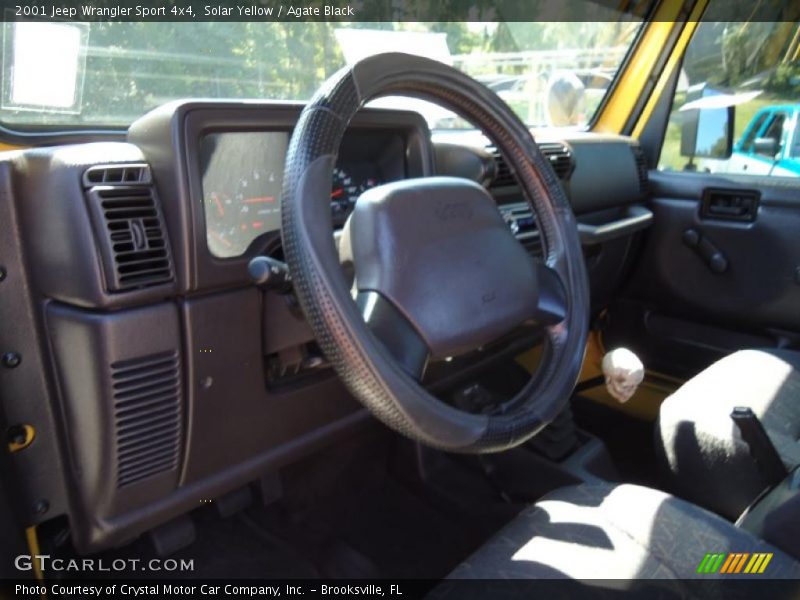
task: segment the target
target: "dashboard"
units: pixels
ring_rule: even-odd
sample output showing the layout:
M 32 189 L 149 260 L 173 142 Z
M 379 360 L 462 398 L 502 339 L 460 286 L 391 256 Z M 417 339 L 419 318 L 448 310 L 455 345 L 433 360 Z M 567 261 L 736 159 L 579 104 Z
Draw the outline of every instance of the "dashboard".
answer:
M 188 293 L 251 284 L 246 267 L 252 258 L 262 255 L 282 257 L 280 234 L 280 201 L 283 167 L 291 133 L 304 105 L 298 103 L 187 100 L 165 104 L 131 124 L 126 140 L 140 152 L 151 171 L 162 201 L 163 216 L 169 235 L 180 241 L 171 245 L 177 286 Z M 360 193 L 370 187 L 408 177 L 423 177 L 434 173 L 434 157 L 426 121 L 416 112 L 394 110 L 364 109 L 354 116 L 341 143 L 331 183 L 330 211 L 332 227 L 342 227 Z
M 0 306 L 10 326 L 3 331 L 5 346 L 24 356 L 21 369 L 8 370 L 0 385 L 8 420 L 33 424 L 37 442 L 14 456 L 25 476 L 21 493 L 32 507 L 36 498 L 48 499 L 49 512 L 28 514 L 31 525 L 66 514 L 75 546 L 83 553 L 123 543 L 198 506 L 202 498 L 215 498 L 255 481 L 270 482 L 279 469 L 374 422 L 331 370 L 291 293 L 257 288 L 248 275 L 248 263 L 257 256 L 281 257 L 280 206 L 283 166 L 291 134 L 303 107 L 296 103 L 188 100 L 163 105 L 135 122 L 123 138 L 36 148 L 0 154 L 0 212 L 4 283 Z M 535 220 L 508 166 L 482 137 L 453 131 L 446 141 L 431 133 L 419 113 L 393 110 L 362 110 L 353 118 L 339 149 L 329 197 L 331 227 L 342 227 L 360 193 L 383 183 L 435 174 L 468 177 L 486 186 L 517 237 L 534 255 L 541 250 Z M 620 280 L 630 250 L 631 226 L 641 222 L 641 213 L 631 212 L 646 196 L 646 179 L 635 141 L 618 136 L 576 134 L 567 139 L 537 140 L 562 181 L 577 216 L 595 301 L 602 306 Z M 494 352 L 517 352 L 509 343 L 466 364 L 458 357 L 444 367 L 461 377 Z

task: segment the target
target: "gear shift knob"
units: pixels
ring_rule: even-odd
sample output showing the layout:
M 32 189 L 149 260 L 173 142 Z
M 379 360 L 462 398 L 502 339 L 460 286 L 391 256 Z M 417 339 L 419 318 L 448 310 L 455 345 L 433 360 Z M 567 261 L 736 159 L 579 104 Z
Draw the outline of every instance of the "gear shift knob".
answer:
M 633 395 L 644 378 L 644 366 L 640 359 L 633 352 L 626 348 L 619 348 L 607 353 L 602 360 L 602 368 L 607 389 L 610 395 L 621 403 L 627 402 Z

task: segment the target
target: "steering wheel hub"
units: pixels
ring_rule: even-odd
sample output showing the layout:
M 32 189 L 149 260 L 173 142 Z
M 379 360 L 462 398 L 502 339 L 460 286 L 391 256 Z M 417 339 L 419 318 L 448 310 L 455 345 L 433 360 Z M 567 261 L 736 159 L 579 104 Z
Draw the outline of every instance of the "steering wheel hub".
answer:
M 535 318 L 537 293 L 536 269 L 528 254 L 513 236 L 497 209 L 494 201 L 484 188 L 466 180 L 445 176 L 401 181 L 371 189 L 359 198 L 340 244 L 340 256 L 355 263 L 357 293 L 375 292 L 393 304 L 419 334 L 434 359 L 456 356 L 495 340 L 525 322 Z

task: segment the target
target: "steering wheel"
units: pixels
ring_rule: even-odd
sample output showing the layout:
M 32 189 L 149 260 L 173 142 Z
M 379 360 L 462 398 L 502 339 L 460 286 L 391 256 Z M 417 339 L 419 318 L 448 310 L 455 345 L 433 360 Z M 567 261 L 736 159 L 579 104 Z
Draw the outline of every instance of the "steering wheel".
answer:
M 570 397 L 582 363 L 588 326 L 589 296 L 587 277 L 574 215 L 553 170 L 536 145 L 528 128 L 495 93 L 456 69 L 435 61 L 398 52 L 369 57 L 327 79 L 300 115 L 287 152 L 281 208 L 283 248 L 299 303 L 321 348 L 350 392 L 387 426 L 426 445 L 453 452 L 473 453 L 501 451 L 523 443 L 556 417 Z M 368 100 L 387 95 L 408 95 L 432 101 L 464 117 L 483 130 L 510 163 L 535 216 L 544 248 L 543 264 L 532 260 L 499 214 L 495 201 L 483 187 L 464 179 L 448 177 L 410 179 L 373 188 L 360 196 L 336 249 L 329 203 L 332 174 L 343 133 L 354 115 Z M 454 408 L 429 394 L 420 383 L 426 363 L 480 348 L 526 322 L 542 327 L 549 342 L 537 375 L 493 414 L 474 414 Z M 356 282 L 351 286 L 343 273 L 342 262 L 353 262 Z

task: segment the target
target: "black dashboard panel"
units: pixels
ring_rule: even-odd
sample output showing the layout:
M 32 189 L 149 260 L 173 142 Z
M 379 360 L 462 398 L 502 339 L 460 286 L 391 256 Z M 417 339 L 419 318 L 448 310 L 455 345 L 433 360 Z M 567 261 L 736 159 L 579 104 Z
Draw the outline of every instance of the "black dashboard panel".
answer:
M 101 248 L 97 241 L 82 176 L 88 169 L 99 164 L 120 164 L 143 163 L 142 154 L 136 147 L 126 143 L 104 142 L 36 149 L 11 155 L 15 176 L 15 195 L 25 200 L 19 202 L 19 231 L 31 264 L 31 276 L 36 287 L 47 298 L 88 308 L 114 308 L 151 302 L 175 293 L 175 282 L 168 281 L 160 285 L 135 288 L 119 294 L 112 291 L 102 268 Z
M 553 131 L 549 131 L 547 136 L 536 136 L 537 144 L 559 177 L 575 214 L 580 215 L 642 202 L 646 196 L 647 168 L 637 140 L 625 136 L 576 132 L 566 132 L 562 139 L 553 137 Z M 476 132 L 466 131 L 462 134 L 437 132 L 432 136 L 437 160 L 438 173 L 469 178 L 488 186 L 500 206 L 525 202 L 505 160 L 499 156 L 486 138 Z
M 575 168 L 570 181 L 570 199 L 574 212 L 578 215 L 595 211 L 628 205 L 643 201 L 647 192 L 647 169 L 638 142 L 624 136 L 575 134 L 568 139 L 574 153 Z
M 216 226 L 208 220 L 203 185 L 203 145 L 208 136 L 220 134 L 290 132 L 303 106 L 296 103 L 182 101 L 168 104 L 153 111 L 132 124 L 127 138 L 140 148 L 150 165 L 164 200 L 163 209 L 172 238 L 181 240 L 174 249 L 179 287 L 187 291 L 217 288 L 230 285 L 246 285 L 249 281 L 246 268 L 250 259 L 259 254 L 280 254 L 280 236 L 277 230 L 270 231 L 262 221 L 260 229 L 263 233 L 242 240 L 251 240 L 242 254 L 224 251 L 225 257 L 216 256 L 207 242 L 206 232 Z M 344 188 L 344 179 L 359 177 L 364 186 L 369 179 L 389 180 L 430 175 L 433 171 L 430 135 L 424 120 L 418 113 L 365 108 L 353 119 L 340 149 L 338 169 L 339 186 Z M 338 196 L 332 199 L 332 224 L 343 221 L 350 208 L 342 206 Z M 281 143 L 268 149 L 272 154 L 272 164 L 279 164 Z M 332 192 L 336 189 L 336 181 L 332 181 Z
M 46 497 L 50 511 L 27 515 L 31 524 L 66 514 L 75 546 L 83 553 L 123 542 L 196 507 L 200 498 L 218 497 L 369 423 L 367 414 L 325 364 L 301 315 L 288 297 L 254 287 L 245 269 L 252 256 L 280 250 L 277 214 L 230 257 L 213 256 L 207 241 L 206 207 L 218 208 L 203 195 L 203 141 L 227 135 L 266 139 L 260 156 L 249 147 L 227 166 L 235 175 L 217 189 L 242 181 L 233 167 L 271 169 L 276 179 L 282 172 L 284 145 L 303 107 L 299 104 L 189 101 L 164 106 L 132 125 L 128 142 L 84 143 L 0 154 L 0 204 L 8 226 L 0 229 L 6 280 L 0 300 L 0 314 L 16 317 L 1 341 L 24 356 L 20 367 L 0 378 L 4 413 L 35 428 L 38 441 L 18 457 L 28 507 Z M 430 135 L 421 116 L 401 111 L 365 110 L 355 118 L 339 151 L 340 160 L 332 182 L 331 226 L 342 223 L 360 187 L 433 172 Z M 295 377 L 290 385 L 276 384 L 270 374 L 289 369 Z M 278 182 L 273 187 L 243 196 L 243 200 L 279 195 Z M 24 255 L 24 263 L 13 260 L 14 253 Z M 241 158 L 254 153 L 249 165 Z
M 620 285 L 635 239 L 634 234 L 650 225 L 653 214 L 642 204 L 648 196 L 648 170 L 638 142 L 625 136 L 569 132 L 560 140 L 554 138 L 552 130 L 536 136 L 537 144 L 559 178 L 577 219 L 590 281 L 593 313 L 598 313 L 606 306 Z M 543 252 L 535 217 L 514 178 L 506 161 L 489 144 L 488 140 L 477 132 L 434 133 L 433 139 L 439 173 L 467 177 L 488 186 L 499 207 L 501 213 L 519 240 L 534 256 L 541 257 Z

